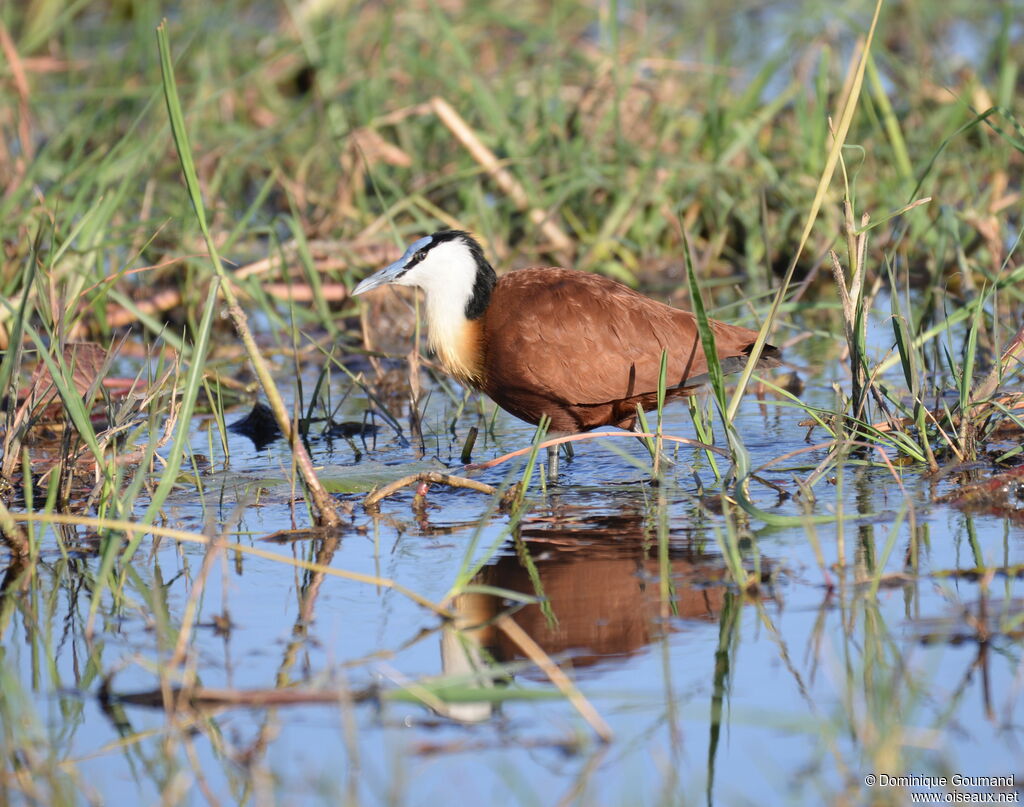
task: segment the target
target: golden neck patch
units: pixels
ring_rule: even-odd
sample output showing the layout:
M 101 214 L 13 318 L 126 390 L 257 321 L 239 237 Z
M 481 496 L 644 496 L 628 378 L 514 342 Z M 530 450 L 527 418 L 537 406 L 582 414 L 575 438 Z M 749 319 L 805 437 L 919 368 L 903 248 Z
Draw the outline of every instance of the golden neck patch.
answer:
M 430 344 L 447 372 L 464 384 L 479 386 L 482 381 L 483 347 L 483 330 L 481 321 L 463 319 L 459 321 L 431 318 L 428 311 L 428 327 Z

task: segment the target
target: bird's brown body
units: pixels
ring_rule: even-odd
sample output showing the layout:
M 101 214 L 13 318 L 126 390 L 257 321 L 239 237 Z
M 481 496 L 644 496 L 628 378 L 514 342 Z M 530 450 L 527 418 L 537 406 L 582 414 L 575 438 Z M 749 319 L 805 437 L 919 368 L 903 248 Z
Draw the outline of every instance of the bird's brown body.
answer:
M 510 272 L 499 279 L 481 318 L 468 321 L 455 356 L 436 345 L 446 370 L 483 391 L 505 410 L 534 425 L 547 414 L 552 432 L 577 432 L 608 425 L 631 429 L 636 419 L 638 403 L 646 411 L 656 406 L 662 351 L 668 351 L 666 387 L 669 397 L 691 394 L 706 381 L 708 368 L 694 314 L 654 301 L 607 277 L 561 268 L 535 268 Z M 726 372 L 742 367 L 758 333 L 748 329 L 712 320 L 717 352 Z M 777 364 L 777 349 L 768 345 L 762 357 L 763 366 Z
M 631 429 L 637 417 L 637 405 L 648 411 L 656 406 L 662 354 L 667 351 L 667 397 L 690 395 L 706 382 L 708 367 L 694 314 L 652 300 L 607 277 L 563 268 L 522 269 L 497 278 L 477 243 L 464 232 L 444 231 L 422 239 L 411 246 L 402 259 L 361 283 L 356 294 L 386 283 L 418 286 L 426 291 L 429 339 L 446 370 L 464 383 L 476 387 L 513 415 L 535 424 L 547 415 L 552 432 L 585 431 L 607 425 Z M 758 334 L 753 330 L 712 320 L 716 351 L 725 373 L 743 368 Z M 770 367 L 779 364 L 779 349 L 765 344 L 757 366 Z

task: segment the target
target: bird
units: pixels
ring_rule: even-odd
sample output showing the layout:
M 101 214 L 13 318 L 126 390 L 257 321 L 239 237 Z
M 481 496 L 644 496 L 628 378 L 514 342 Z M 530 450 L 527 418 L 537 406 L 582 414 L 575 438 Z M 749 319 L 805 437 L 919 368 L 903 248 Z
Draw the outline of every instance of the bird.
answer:
M 523 268 L 498 276 L 477 239 L 465 231 L 448 228 L 412 242 L 400 259 L 362 280 L 351 292 L 356 296 L 386 285 L 417 287 L 423 291 L 429 344 L 447 373 L 463 384 L 481 391 L 507 412 L 535 426 L 548 417 L 550 433 L 571 434 L 609 425 L 632 430 L 638 421 L 637 406 L 648 412 L 656 407 L 663 352 L 667 354 L 666 399 L 691 395 L 708 381 L 708 365 L 694 314 L 656 301 L 607 276 L 561 267 Z M 723 373 L 736 372 L 745 366 L 758 335 L 754 330 L 714 320 L 709 321 Z M 782 351 L 765 343 L 757 363 L 758 370 L 779 365 Z M 557 456 L 550 456 L 552 469 L 557 476 Z

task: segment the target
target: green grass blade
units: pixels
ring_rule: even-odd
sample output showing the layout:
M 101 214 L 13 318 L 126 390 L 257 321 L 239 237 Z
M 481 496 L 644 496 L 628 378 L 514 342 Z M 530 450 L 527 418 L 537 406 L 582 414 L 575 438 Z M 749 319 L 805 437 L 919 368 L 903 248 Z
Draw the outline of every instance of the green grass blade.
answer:
M 182 401 L 178 415 L 178 424 L 168 457 L 168 461 L 150 503 L 141 520 L 142 524 L 152 524 L 159 513 L 167 497 L 176 483 L 192 425 L 191 420 L 202 385 L 207 353 L 209 349 L 213 318 L 217 309 L 217 298 L 220 280 L 214 279 L 208 293 L 202 319 L 196 332 L 189 367 L 181 393 Z M 129 560 L 142 537 L 140 532 L 132 540 L 125 552 L 125 561 Z
M 833 142 L 826 159 L 825 169 L 822 173 L 797 246 L 789 263 L 785 276 L 751 351 L 750 357 L 741 375 L 735 392 L 727 408 L 727 421 L 731 422 L 739 406 L 767 339 L 767 335 L 782 302 L 785 297 L 801 254 L 810 236 L 813 225 L 824 202 L 849 131 L 860 94 L 867 62 L 882 5 L 882 0 L 876 0 L 875 9 L 845 105 L 841 113 Z

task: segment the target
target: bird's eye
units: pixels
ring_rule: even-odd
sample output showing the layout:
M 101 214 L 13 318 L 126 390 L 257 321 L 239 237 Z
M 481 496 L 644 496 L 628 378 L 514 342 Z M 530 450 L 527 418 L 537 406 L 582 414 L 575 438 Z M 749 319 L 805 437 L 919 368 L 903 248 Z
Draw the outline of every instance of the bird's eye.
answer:
M 421 261 L 425 258 L 426 252 L 423 250 L 421 250 L 416 253 L 413 256 L 411 263 L 417 263 Z

